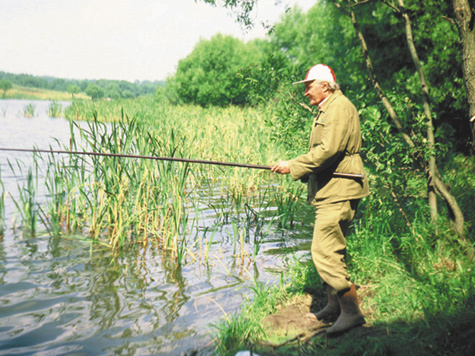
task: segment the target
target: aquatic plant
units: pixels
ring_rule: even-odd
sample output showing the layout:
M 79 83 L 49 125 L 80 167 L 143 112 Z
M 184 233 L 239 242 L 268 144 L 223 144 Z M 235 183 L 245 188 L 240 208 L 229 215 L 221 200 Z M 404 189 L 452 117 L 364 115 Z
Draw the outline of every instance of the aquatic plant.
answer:
M 17 208 L 17 210 L 21 216 L 21 223 L 22 227 L 27 234 L 34 235 L 37 229 L 38 209 L 36 198 L 37 185 L 38 185 L 37 179 L 38 175 L 37 174 L 33 175 L 32 168 L 29 168 L 26 179 L 26 184 L 21 185 L 18 182 L 18 189 L 19 195 L 18 200 L 11 196 L 12 199 Z
M 298 204 L 299 200 L 302 201 L 301 197 L 305 189 L 304 185 L 294 183 L 288 179 L 283 181 L 273 194 L 273 198 L 277 208 L 277 216 L 280 222 L 280 226 L 285 229 L 286 228 L 293 228 L 295 217 L 298 211 L 302 206 L 302 204 Z
M 6 228 L 5 219 L 5 195 L 4 186 L 1 175 L 1 165 L 0 167 L 0 238 L 4 236 L 5 228 Z
M 39 217 L 49 234 L 57 236 L 78 232 L 87 236 L 92 240 L 115 249 L 121 249 L 136 245 L 157 247 L 169 252 L 178 265 L 186 263 L 188 257 L 195 259 L 199 255 L 195 250 L 204 245 L 204 261 L 209 262 L 219 227 L 231 232 L 228 236 L 237 259 L 255 261 L 263 243 L 274 223 L 275 200 L 273 187 L 281 185 L 282 177 L 254 170 L 188 164 L 179 162 L 126 158 L 112 156 L 64 155 L 51 154 L 46 160 L 45 183 L 48 199 L 44 206 L 39 207 Z M 139 100 L 127 100 L 118 102 L 75 102 L 66 109 L 66 115 L 72 118 L 89 119 L 85 122 L 70 121 L 70 140 L 65 150 L 119 154 L 138 154 L 149 156 L 179 157 L 261 164 L 272 162 L 279 153 L 275 146 L 261 144 L 267 139 L 266 129 L 260 125 L 262 113 L 257 110 L 230 108 L 226 109 L 165 106 L 144 98 Z M 208 236 L 199 234 L 199 211 L 209 207 L 215 211 L 212 234 Z M 291 210 L 289 217 L 294 213 L 294 205 L 288 204 Z M 287 207 L 283 205 L 279 211 L 282 215 Z
M 51 101 L 49 105 L 47 113 L 49 117 L 55 118 L 64 116 L 63 115 L 63 108 L 61 104 L 56 101 Z
M 25 105 L 23 109 L 24 117 L 29 118 L 35 117 L 35 113 L 36 107 L 34 104 L 30 103 L 26 105 Z

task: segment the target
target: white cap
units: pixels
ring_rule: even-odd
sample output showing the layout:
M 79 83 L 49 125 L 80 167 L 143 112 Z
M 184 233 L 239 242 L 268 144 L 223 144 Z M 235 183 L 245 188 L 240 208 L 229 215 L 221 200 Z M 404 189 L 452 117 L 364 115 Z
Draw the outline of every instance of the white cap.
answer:
M 324 64 L 318 64 L 314 66 L 308 71 L 306 76 L 304 80 L 292 83 L 295 84 L 304 83 L 309 82 L 314 80 L 330 82 L 336 82 L 336 78 L 334 73 L 332 69 L 328 66 Z

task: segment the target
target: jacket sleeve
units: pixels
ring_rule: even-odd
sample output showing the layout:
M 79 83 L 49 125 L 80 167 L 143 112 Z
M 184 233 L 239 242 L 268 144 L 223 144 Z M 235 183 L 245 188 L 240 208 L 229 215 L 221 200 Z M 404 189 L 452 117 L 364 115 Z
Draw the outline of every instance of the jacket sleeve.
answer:
M 349 138 L 349 120 L 351 115 L 343 105 L 333 105 L 332 108 L 322 115 L 323 122 L 317 121 L 316 125 L 323 125 L 320 129 L 322 131 L 310 145 L 311 147 L 308 153 L 299 156 L 289 162 L 290 173 L 293 179 L 296 180 L 309 175 L 326 169 L 339 159 L 344 152 Z M 313 130 L 318 129 L 314 126 Z

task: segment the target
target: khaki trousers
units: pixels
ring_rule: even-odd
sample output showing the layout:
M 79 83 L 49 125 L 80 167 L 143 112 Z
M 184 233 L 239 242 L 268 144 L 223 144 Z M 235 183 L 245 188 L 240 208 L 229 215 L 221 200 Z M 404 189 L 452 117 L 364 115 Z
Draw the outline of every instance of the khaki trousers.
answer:
M 320 205 L 316 206 L 316 215 L 313 239 L 311 250 L 313 261 L 322 280 L 338 292 L 351 287 L 350 277 L 347 272 L 347 267 L 345 262 L 346 252 L 346 240 L 345 236 L 349 226 L 355 215 L 359 201 L 360 200 L 352 200 Z

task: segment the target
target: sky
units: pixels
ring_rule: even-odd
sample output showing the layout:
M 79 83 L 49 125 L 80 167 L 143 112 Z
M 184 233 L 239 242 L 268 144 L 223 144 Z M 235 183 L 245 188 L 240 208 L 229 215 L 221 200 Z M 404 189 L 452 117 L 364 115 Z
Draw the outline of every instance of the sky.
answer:
M 155 80 L 164 80 L 175 72 L 179 60 L 187 56 L 201 39 L 209 39 L 218 33 L 231 35 L 244 41 L 265 37 L 266 30 L 259 24 L 263 22 L 271 24 L 279 20 L 287 7 L 296 5 L 306 12 L 317 0 L 259 0 L 253 16 L 256 26 L 246 33 L 236 21 L 230 10 L 191 0 L 0 0 L 0 22 L 2 26 L 0 33 L 0 71 L 18 74 L 23 73 L 38 76 L 49 76 L 68 79 L 106 79 L 134 81 Z

